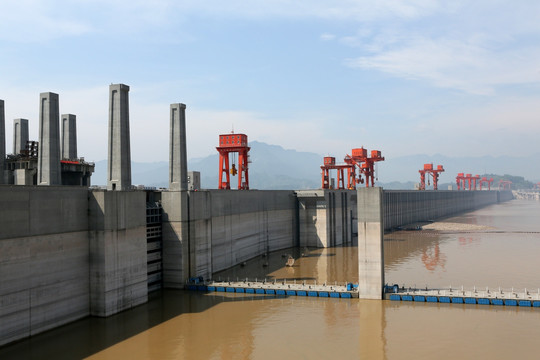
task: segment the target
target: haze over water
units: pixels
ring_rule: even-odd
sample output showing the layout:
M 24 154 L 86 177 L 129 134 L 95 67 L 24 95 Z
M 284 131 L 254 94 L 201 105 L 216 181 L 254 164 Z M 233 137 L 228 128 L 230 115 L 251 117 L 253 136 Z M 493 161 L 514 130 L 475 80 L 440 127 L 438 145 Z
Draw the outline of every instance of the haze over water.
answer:
M 355 358 L 377 359 L 460 358 L 537 358 L 540 333 L 540 309 L 456 304 L 406 303 L 402 302 L 290 297 L 251 296 L 167 290 L 152 297 L 149 303 L 106 319 L 88 318 L 0 349 L 0 358 L 46 358 L 69 359 L 89 356 L 93 359 L 276 359 L 292 357 L 298 359 Z M 535 293 L 540 286 L 540 276 L 536 259 L 540 251 L 540 202 L 515 200 L 446 220 L 437 226 L 448 230 L 399 231 L 385 235 L 385 274 L 387 283 L 423 287 L 462 287 L 524 289 Z M 312 282 L 357 282 L 357 246 L 326 249 L 294 249 L 275 253 L 266 258 L 261 257 L 217 275 L 223 278 L 273 278 Z M 286 253 L 292 253 L 298 258 L 293 268 L 284 267 Z

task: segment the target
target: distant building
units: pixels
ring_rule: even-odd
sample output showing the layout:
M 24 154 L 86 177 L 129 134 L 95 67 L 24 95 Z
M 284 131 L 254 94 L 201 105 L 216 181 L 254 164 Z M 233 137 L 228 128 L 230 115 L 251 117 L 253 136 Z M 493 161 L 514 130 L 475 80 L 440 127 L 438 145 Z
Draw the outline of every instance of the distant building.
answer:
M 188 171 L 188 190 L 200 190 L 201 187 L 200 172 L 196 171 Z

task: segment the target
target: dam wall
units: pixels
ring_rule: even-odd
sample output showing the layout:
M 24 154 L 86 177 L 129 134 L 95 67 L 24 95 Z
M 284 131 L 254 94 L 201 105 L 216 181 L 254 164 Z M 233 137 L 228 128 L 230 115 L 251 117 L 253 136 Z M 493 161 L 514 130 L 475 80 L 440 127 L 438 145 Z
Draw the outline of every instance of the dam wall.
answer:
M 198 277 L 211 278 L 213 273 L 223 270 L 265 253 L 298 245 L 296 199 L 294 191 L 233 191 L 205 190 L 201 191 L 175 192 L 171 191 L 162 193 L 163 218 L 163 271 L 164 287 L 182 287 L 189 277 Z
M 104 193 L 98 194 L 83 187 L 53 186 L 18 186 L 2 185 L 0 189 L 0 345 L 45 331 L 90 315 L 106 316 L 146 301 L 146 259 L 145 192 Z M 141 233 L 144 241 L 144 251 L 141 251 Z M 142 215 L 142 227 L 138 216 Z
M 89 315 L 89 251 L 87 231 L 88 226 L 87 205 L 88 190 L 83 188 L 50 187 L 0 186 L 0 345 L 5 343 L 41 332 Z
M 155 191 L 109 191 L 67 186 L 24 186 L 0 185 L 0 345 L 38 333 L 86 316 L 108 316 L 147 301 L 149 248 L 146 212 L 148 195 Z M 235 191 L 206 190 L 202 191 L 157 191 L 161 200 L 161 252 L 161 263 L 151 265 L 161 270 L 162 287 L 182 288 L 189 277 L 211 278 L 213 274 L 268 252 L 296 246 L 329 247 L 350 243 L 358 234 L 358 219 L 362 209 L 357 206 L 357 192 L 352 190 L 258 191 Z M 412 223 L 454 215 L 513 198 L 511 192 L 485 191 L 384 191 L 382 195 L 385 230 Z
M 384 229 L 387 231 L 403 225 L 432 220 L 459 214 L 503 201 L 507 201 L 513 199 L 511 191 L 400 191 L 386 190 L 383 192 L 384 224 Z
M 108 316 L 143 303 L 147 302 L 147 250 L 146 227 L 146 194 L 142 191 L 110 191 L 97 190 L 89 192 L 89 226 L 88 230 L 90 281 L 90 314 L 94 316 Z
M 344 245 L 351 242 L 353 237 L 357 235 L 357 219 L 356 191 L 352 190 L 304 190 L 295 192 L 298 200 L 298 208 L 299 234 L 300 246 L 317 247 L 328 247 Z

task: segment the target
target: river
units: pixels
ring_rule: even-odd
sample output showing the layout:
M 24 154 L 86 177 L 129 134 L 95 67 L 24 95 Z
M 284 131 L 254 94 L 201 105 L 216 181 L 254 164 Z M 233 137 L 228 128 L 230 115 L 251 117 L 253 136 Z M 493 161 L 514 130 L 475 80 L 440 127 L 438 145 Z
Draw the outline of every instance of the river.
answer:
M 307 359 L 344 358 L 387 359 L 461 358 L 472 359 L 536 358 L 538 353 L 537 341 L 540 337 L 540 309 L 456 304 L 408 303 L 388 301 L 259 296 L 167 290 L 152 295 L 147 304 L 105 319 L 87 318 L 31 338 L 0 348 L 0 359 L 145 359 L 277 359 L 284 358 Z M 540 253 L 540 201 L 513 200 L 425 226 L 423 231 L 401 231 L 385 235 L 385 275 L 387 283 L 418 287 L 517 288 L 536 292 L 540 286 L 540 275 L 537 258 Z M 216 275 L 222 279 L 251 278 L 275 278 L 311 282 L 357 282 L 357 246 L 327 249 L 291 249 L 270 254 Z M 284 267 L 285 257 L 290 252 L 297 260 L 292 268 Z

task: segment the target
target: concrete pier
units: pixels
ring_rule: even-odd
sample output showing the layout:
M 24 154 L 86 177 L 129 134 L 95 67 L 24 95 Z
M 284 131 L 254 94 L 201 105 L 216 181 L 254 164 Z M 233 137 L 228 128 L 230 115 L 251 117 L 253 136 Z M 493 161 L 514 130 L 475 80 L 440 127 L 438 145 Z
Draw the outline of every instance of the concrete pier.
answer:
M 129 123 L 129 86 L 122 84 L 114 84 L 109 86 L 109 119 L 108 142 L 108 147 L 107 190 L 131 190 L 131 179 L 130 136 Z
M 38 178 L 37 185 L 61 185 L 60 148 L 59 113 L 59 95 L 51 92 L 40 93 L 39 132 L 38 171 L 37 174 Z
M 76 122 L 76 115 L 70 114 L 64 114 L 61 116 L 62 120 L 62 137 L 61 141 L 62 145 L 62 159 L 77 159 L 77 145 Z
M 27 119 L 15 119 L 13 125 L 13 154 L 19 154 L 21 150 L 25 149 L 27 141 L 29 140 L 29 127 Z
M 95 190 L 89 194 L 88 214 L 89 232 L 90 304 L 90 314 L 96 316 L 108 316 L 143 303 L 147 302 L 147 252 L 146 229 L 146 193 L 141 191 L 105 191 Z
M 353 236 L 356 232 L 356 213 L 357 209 L 356 204 L 356 192 L 351 190 L 305 190 L 295 191 L 298 202 L 298 226 L 299 230 L 300 246 L 317 247 L 331 247 L 351 243 Z
M 0 100 L 0 184 L 4 184 L 6 182 L 4 172 L 6 153 L 5 127 L 5 115 L 4 100 Z
M 382 188 L 376 187 L 371 188 L 362 188 L 357 190 L 358 210 L 358 252 L 359 274 L 359 297 L 362 299 L 383 299 L 384 274 L 383 225 L 383 193 Z
M 169 159 L 169 189 L 175 191 L 183 191 L 188 189 L 187 168 L 187 152 L 186 141 L 185 118 L 185 113 L 186 105 L 184 104 L 179 103 L 170 105 L 170 136 Z

